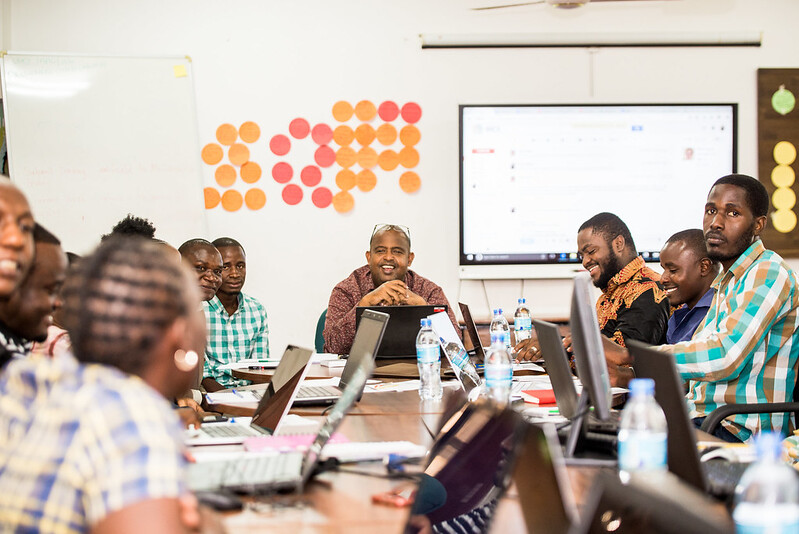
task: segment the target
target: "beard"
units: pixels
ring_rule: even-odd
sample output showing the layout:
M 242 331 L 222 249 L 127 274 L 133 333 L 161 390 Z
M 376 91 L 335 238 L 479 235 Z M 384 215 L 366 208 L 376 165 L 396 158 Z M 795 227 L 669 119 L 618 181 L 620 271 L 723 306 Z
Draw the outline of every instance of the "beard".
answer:
M 606 262 L 600 265 L 601 275 L 594 284 L 598 288 L 603 291 L 606 289 L 611 279 L 622 270 L 623 266 L 619 257 L 612 250 Z
M 736 259 L 752 244 L 755 233 L 755 222 L 753 222 L 749 229 L 737 240 L 732 245 L 732 252 L 726 253 L 716 250 L 708 251 L 708 256 L 712 261 L 719 262 L 724 262 Z

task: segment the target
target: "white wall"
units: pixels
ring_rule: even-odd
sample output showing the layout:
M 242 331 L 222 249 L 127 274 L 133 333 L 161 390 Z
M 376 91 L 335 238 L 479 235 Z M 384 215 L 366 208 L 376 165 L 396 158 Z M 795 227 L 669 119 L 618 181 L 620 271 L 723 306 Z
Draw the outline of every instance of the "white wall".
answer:
M 212 141 L 218 124 L 257 121 L 263 133 L 251 154 L 265 170 L 266 209 L 255 212 L 208 211 L 211 238 L 226 234 L 239 238 L 248 249 L 249 276 L 246 288 L 268 306 L 273 348 L 279 353 L 287 342 L 311 345 L 317 316 L 326 305 L 331 287 L 362 263 L 371 228 L 377 222 L 395 222 L 411 226 L 416 257 L 415 270 L 443 286 L 452 304 L 460 298 L 487 314 L 488 302 L 510 308 L 522 291 L 522 281 L 458 281 L 458 103 L 730 102 L 739 102 L 739 171 L 756 174 L 756 68 L 796 66 L 795 20 L 799 20 L 799 3 L 794 0 L 696 0 L 602 3 L 566 12 L 542 5 L 483 12 L 468 9 L 497 2 L 492 0 L 323 1 L 209 0 L 70 0 L 4 0 L 2 43 L 10 50 L 106 54 L 187 54 L 194 62 L 201 146 Z M 279 201 L 279 190 L 267 173 L 277 158 L 268 151 L 268 138 L 277 133 L 286 133 L 288 122 L 295 117 L 332 124 L 331 105 L 339 100 L 417 101 L 422 108 L 419 174 L 423 187 L 409 197 L 394 184 L 399 172 L 378 176 L 378 185 L 370 194 L 356 194 L 355 210 L 345 215 L 304 204 L 290 207 Z M 419 33 L 662 31 L 756 30 L 765 32 L 762 48 L 604 49 L 592 52 L 582 49 L 421 50 Z M 537 315 L 560 316 L 566 314 L 569 282 L 527 280 L 523 290 Z M 333 172 L 326 170 L 322 180 L 336 192 Z M 213 184 L 212 170 L 206 166 L 206 184 Z M 700 225 L 700 214 L 685 227 Z M 83 206 L 88 215 L 96 208 Z

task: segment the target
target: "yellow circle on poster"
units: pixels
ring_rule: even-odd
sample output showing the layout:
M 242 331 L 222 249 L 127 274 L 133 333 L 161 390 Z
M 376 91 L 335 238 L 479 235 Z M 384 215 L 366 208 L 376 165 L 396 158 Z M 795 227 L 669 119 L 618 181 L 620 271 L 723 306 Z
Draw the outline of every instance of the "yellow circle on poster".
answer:
M 778 210 L 790 210 L 796 205 L 796 195 L 793 190 L 789 188 L 782 187 L 776 189 L 772 196 L 772 205 Z
M 773 152 L 774 160 L 779 164 L 786 165 L 790 165 L 796 160 L 796 147 L 791 143 L 787 141 L 781 141 L 775 145 Z
M 783 209 L 779 209 L 772 213 L 772 222 L 775 229 L 781 233 L 789 233 L 796 227 L 797 221 L 796 214 L 791 210 Z
M 772 183 L 777 187 L 790 187 L 794 184 L 795 178 L 795 172 L 789 165 L 778 165 L 772 170 L 771 177 Z

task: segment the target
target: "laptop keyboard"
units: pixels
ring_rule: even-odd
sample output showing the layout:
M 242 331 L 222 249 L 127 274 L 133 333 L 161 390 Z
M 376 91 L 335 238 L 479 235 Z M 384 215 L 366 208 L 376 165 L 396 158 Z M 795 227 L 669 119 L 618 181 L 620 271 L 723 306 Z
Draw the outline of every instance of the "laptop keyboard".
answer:
M 302 386 L 299 390 L 296 396 L 296 399 L 300 399 L 324 397 L 338 397 L 341 395 L 341 391 L 337 388 L 330 386 Z
M 710 494 L 718 497 L 725 498 L 733 494 L 738 483 L 743 473 L 750 464 L 738 462 L 732 462 L 722 459 L 713 459 L 705 461 L 701 464 L 708 483 L 708 489 Z
M 196 491 L 201 490 L 225 488 L 248 489 L 265 489 L 272 486 L 278 487 L 292 483 L 299 482 L 302 469 L 303 453 L 299 452 L 284 453 L 267 455 L 257 454 L 245 454 L 232 459 L 202 462 L 189 465 L 189 488 Z
M 237 424 L 211 423 L 213 424 L 209 424 L 201 425 L 200 433 L 210 437 L 216 438 L 239 437 L 261 436 L 264 434 L 248 425 Z

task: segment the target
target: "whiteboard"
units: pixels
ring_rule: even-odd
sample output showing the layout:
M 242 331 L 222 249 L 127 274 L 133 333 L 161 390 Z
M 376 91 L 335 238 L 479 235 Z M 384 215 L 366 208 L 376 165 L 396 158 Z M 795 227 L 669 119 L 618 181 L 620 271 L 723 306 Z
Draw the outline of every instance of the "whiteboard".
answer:
M 190 237 L 205 236 L 207 227 L 203 197 L 200 153 L 191 61 L 186 57 L 110 57 L 8 52 L 2 56 L 2 91 L 6 126 L 10 176 L 28 197 L 36 219 L 60 238 L 66 250 L 85 253 L 95 246 L 101 235 L 109 233 L 113 225 L 129 213 L 150 219 L 157 228 L 156 236 L 177 246 Z

